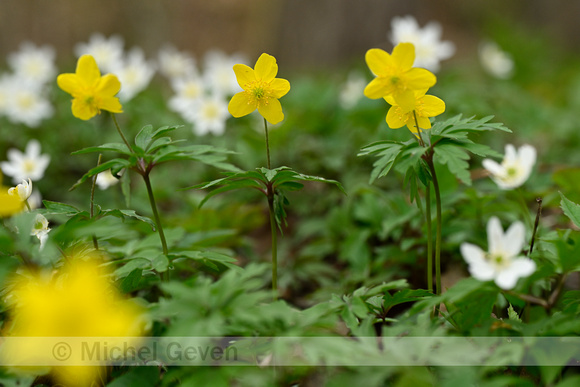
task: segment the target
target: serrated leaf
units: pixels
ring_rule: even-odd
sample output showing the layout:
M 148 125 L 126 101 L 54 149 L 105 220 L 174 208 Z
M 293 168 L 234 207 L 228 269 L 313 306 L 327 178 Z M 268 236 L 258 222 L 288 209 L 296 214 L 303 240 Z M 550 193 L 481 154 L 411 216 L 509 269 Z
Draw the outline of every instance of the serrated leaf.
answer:
M 136 136 L 134 141 L 136 145 L 144 151 L 145 151 L 149 144 L 152 139 L 153 126 L 151 125 L 145 125 L 139 132 Z
M 158 272 L 163 272 L 167 271 L 168 268 L 170 263 L 168 257 L 163 254 L 159 254 L 151 261 L 152 267 L 153 269 Z
M 510 302 L 507 312 L 509 320 L 516 321 L 521 323 L 522 321 L 513 307 Z
M 489 123 L 494 116 L 487 116 L 477 120 L 472 117 L 463 119 L 461 114 L 444 121 L 437 121 L 431 129 L 431 135 L 452 138 L 465 138 L 468 132 L 477 132 L 495 130 L 499 130 L 511 133 L 510 129 L 506 127 L 501 123 Z
M 471 177 L 468 169 L 470 164 L 465 160 L 469 160 L 469 155 L 460 147 L 454 144 L 444 143 L 434 147 L 434 151 L 437 156 L 436 160 L 442 164 L 446 164 L 450 172 L 467 185 L 471 185 Z
M 403 144 L 392 142 L 383 142 L 379 143 L 375 143 L 365 147 L 359 152 L 358 156 L 367 155 L 375 155 L 380 158 L 373 163 L 373 169 L 370 177 L 369 184 L 372 184 L 376 179 L 387 175 L 394 165 L 400 153 L 403 148 Z
M 580 227 L 580 205 L 573 202 L 568 199 L 560 192 L 561 199 L 560 206 L 567 217 L 578 227 Z

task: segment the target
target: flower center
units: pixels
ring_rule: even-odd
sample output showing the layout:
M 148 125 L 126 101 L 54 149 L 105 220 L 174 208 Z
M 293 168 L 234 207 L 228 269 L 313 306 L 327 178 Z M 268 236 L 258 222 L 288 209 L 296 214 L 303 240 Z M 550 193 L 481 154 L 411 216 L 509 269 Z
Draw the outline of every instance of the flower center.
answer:
M 217 107 L 214 103 L 207 103 L 203 108 L 203 116 L 208 119 L 214 119 L 218 117 L 219 113 Z
M 510 259 L 505 256 L 504 254 L 500 253 L 487 253 L 486 258 L 492 266 L 494 266 L 497 270 L 505 268 L 509 266 L 510 264 Z
M 257 104 L 258 106 L 267 105 L 270 98 L 271 91 L 269 87 L 269 84 L 261 81 L 253 81 L 246 85 L 245 91 L 248 97 L 249 103 L 253 102 Z
M 24 161 L 22 167 L 24 172 L 28 175 L 32 174 L 32 172 L 34 172 L 36 168 L 36 162 L 32 160 L 28 159 Z

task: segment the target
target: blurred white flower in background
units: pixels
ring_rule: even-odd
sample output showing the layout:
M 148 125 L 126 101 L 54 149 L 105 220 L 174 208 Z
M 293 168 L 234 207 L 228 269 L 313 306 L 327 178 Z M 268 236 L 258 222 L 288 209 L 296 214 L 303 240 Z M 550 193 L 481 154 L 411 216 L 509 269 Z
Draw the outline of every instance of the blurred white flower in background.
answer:
M 204 96 L 200 99 L 195 108 L 185 113 L 184 116 L 189 122 L 193 123 L 193 130 L 195 134 L 200 136 L 210 133 L 217 135 L 222 135 L 225 131 L 225 121 L 229 118 L 228 103 L 222 96 L 216 95 L 211 96 Z
M 350 109 L 354 107 L 357 103 L 363 96 L 363 91 L 367 83 L 368 83 L 364 76 L 358 71 L 354 70 L 350 72 L 346 81 L 342 86 L 339 95 L 339 102 L 342 108 L 346 109 Z
M 434 72 L 438 71 L 440 67 L 439 61 L 450 58 L 455 53 L 455 46 L 451 41 L 441 41 L 442 27 L 438 22 L 432 21 L 420 28 L 417 21 L 413 16 L 408 15 L 403 17 L 394 17 L 391 21 L 392 30 L 389 36 L 392 44 L 395 46 L 400 43 L 406 42 L 415 44 L 415 58 L 414 67 L 422 67 Z
M 473 277 L 481 281 L 486 281 L 493 280 L 501 288 L 507 290 L 514 288 L 519 278 L 529 277 L 536 269 L 536 263 L 530 259 L 520 255 L 522 249 L 525 241 L 525 229 L 523 223 L 519 222 L 514 222 L 504 234 L 500 221 L 497 217 L 491 217 L 488 222 L 487 226 L 488 246 L 488 252 L 484 252 L 480 247 L 469 243 L 462 243 L 460 247 L 461 254 L 468 264 L 468 270 Z
M 170 45 L 166 45 L 159 50 L 158 58 L 159 70 L 164 76 L 170 79 L 187 77 L 197 74 L 195 59 L 190 54 L 178 51 L 176 48 Z
M 478 52 L 480 61 L 485 71 L 496 78 L 503 79 L 508 79 L 513 75 L 514 69 L 514 62 L 509 54 L 501 50 L 501 48 L 494 42 L 487 41 L 480 44 Z
M 117 178 L 112 174 L 110 169 L 105 171 L 101 172 L 97 175 L 96 182 L 97 186 L 102 190 L 104 190 L 108 188 L 113 185 L 117 184 L 120 180 Z M 118 174 L 122 176 L 122 171 Z
M 99 33 L 93 33 L 89 39 L 88 43 L 79 43 L 76 45 L 74 50 L 77 57 L 87 54 L 92 55 L 102 73 L 112 73 L 114 69 L 122 65 L 124 40 L 118 35 L 114 35 L 107 38 L 103 35 Z
M 30 42 L 23 42 L 20 46 L 19 51 L 12 53 L 8 55 L 7 61 L 14 74 L 22 79 L 38 84 L 45 84 L 49 82 L 53 82 L 56 75 L 57 71 L 54 61 L 56 56 L 54 48 L 47 46 L 38 47 Z
M 206 92 L 206 86 L 202 78 L 192 73 L 192 74 L 186 77 L 181 77 L 172 79 L 171 84 L 173 90 L 175 94 L 171 97 L 168 103 L 170 108 L 183 116 L 187 116 L 191 110 L 195 109 Z
M 230 56 L 219 50 L 211 50 L 206 53 L 204 57 L 204 67 L 203 78 L 211 92 L 227 96 L 231 96 L 242 90 L 237 81 L 233 68 L 234 64 L 245 63 L 249 62 L 242 54 L 234 54 Z
M 146 60 L 142 49 L 135 47 L 130 50 L 126 57 L 113 66 L 111 73 L 115 74 L 121 83 L 121 89 L 117 96 L 123 102 L 128 102 L 137 94 L 147 87 L 155 73 L 155 66 Z
M 520 147 L 517 151 L 513 145 L 507 144 L 505 147 L 505 155 L 503 160 L 500 164 L 493 160 L 489 159 L 484 159 L 482 163 L 484 168 L 489 171 L 490 176 L 500 189 L 507 190 L 513 189 L 522 185 L 529 178 L 536 160 L 536 149 L 532 146 L 527 144 Z
M 50 102 L 44 95 L 43 85 L 38 83 L 30 82 L 17 76 L 13 76 L 14 78 L 2 85 L 7 88 L 0 94 L 8 93 L 9 97 L 3 104 L 3 109 L 4 113 L 11 122 L 17 124 L 21 123 L 33 128 L 38 127 L 43 120 L 49 118 L 53 115 L 53 108 Z
M 12 148 L 7 151 L 8 161 L 2 162 L 0 163 L 0 167 L 4 174 L 12 177 L 15 184 L 29 178 L 33 181 L 39 181 L 44 175 L 44 173 L 50 161 L 50 155 L 41 155 L 41 148 L 40 144 L 37 140 L 33 139 L 28 142 L 24 153 L 14 148 Z

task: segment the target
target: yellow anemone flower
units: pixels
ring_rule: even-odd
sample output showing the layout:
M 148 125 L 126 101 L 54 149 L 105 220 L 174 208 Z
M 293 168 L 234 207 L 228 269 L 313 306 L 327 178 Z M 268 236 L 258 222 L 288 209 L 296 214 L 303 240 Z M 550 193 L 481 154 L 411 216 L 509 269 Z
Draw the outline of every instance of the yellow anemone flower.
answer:
M 230 114 L 237 118 L 247 115 L 257 109 L 260 114 L 269 122 L 272 124 L 280 123 L 284 118 L 281 105 L 278 99 L 287 94 L 290 89 L 290 84 L 287 80 L 275 77 L 278 71 L 276 60 L 273 56 L 263 53 L 256 62 L 254 69 L 242 64 L 237 64 L 233 66 L 237 81 L 244 91 L 235 94 L 230 101 L 228 107 Z
M 5 324 L 2 336 L 16 339 L 15 344 L 8 341 L 1 354 L 13 364 L 18 364 L 33 356 L 49 356 L 45 359 L 38 359 L 40 365 L 51 364 L 54 357 L 54 348 L 45 348 L 46 344 L 36 338 L 53 337 L 76 348 L 74 340 L 69 338 L 106 337 L 110 340 L 105 345 L 115 346 L 122 342 L 128 342 L 131 346 L 138 343 L 137 336 L 142 335 L 144 323 L 141 307 L 129 300 L 124 299 L 105 276 L 106 272 L 95 261 L 86 261 L 76 258 L 66 263 L 61 270 L 53 274 L 24 272 L 21 277 L 14 280 L 13 285 L 6 298 L 8 300 L 10 320 Z M 81 365 L 87 358 L 79 351 L 72 351 L 69 357 L 60 359 L 59 366 L 52 368 L 52 374 L 61 385 L 91 386 L 102 370 L 95 366 Z M 46 373 L 50 369 L 46 367 L 24 367 L 19 372 Z
M 393 50 L 392 55 L 380 49 L 371 49 L 367 51 L 365 58 L 367 65 L 376 77 L 366 87 L 364 91 L 365 96 L 372 99 L 382 98 L 388 96 L 392 96 L 399 106 L 410 107 L 415 103 L 414 91 L 428 89 L 436 83 L 436 78 L 434 74 L 425 69 L 412 67 L 415 59 L 415 49 L 413 43 L 399 43 Z
M 112 74 L 102 76 L 95 60 L 91 55 L 82 55 L 78 61 L 75 73 L 60 74 L 57 78 L 58 86 L 64 91 L 73 96 L 72 105 L 72 112 L 75 117 L 83 120 L 87 120 L 100 113 L 101 109 L 115 113 L 122 113 L 122 106 L 119 99 L 114 96 L 119 92 L 121 86 L 120 82 L 116 76 Z
M 13 195 L 8 193 L 8 188 L 0 186 L 0 218 L 8 217 L 18 213 L 22 212 L 24 208 L 24 203 L 18 195 Z
M 415 134 L 418 133 L 415 118 L 416 117 L 418 124 L 421 129 L 431 129 L 431 124 L 429 117 L 437 116 L 445 111 L 445 105 L 444 101 L 437 97 L 430 95 L 426 95 L 427 89 L 414 92 L 414 100 L 412 105 L 404 107 L 397 104 L 396 100 L 391 96 L 383 98 L 392 105 L 387 114 L 386 121 L 390 128 L 396 129 L 406 125 L 411 132 Z

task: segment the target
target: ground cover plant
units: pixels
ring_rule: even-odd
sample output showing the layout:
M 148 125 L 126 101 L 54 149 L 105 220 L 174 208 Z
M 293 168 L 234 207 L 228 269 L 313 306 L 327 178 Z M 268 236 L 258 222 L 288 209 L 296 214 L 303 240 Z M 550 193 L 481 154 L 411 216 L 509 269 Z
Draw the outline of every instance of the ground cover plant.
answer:
M 52 48 L 27 43 L 9 57 L 0 84 L 0 127 L 4 135 L 1 143 L 0 240 L 1 325 L 0 378 L 2 385 L 220 386 L 353 385 L 532 385 L 572 386 L 578 384 L 579 283 L 580 209 L 577 118 L 580 61 L 530 33 L 525 41 L 503 30 L 501 43 L 482 43 L 479 59 L 446 66 L 455 46 L 441 38 L 437 23 L 420 27 L 411 16 L 392 20 L 391 47 L 370 47 L 354 68 L 323 74 L 291 73 L 268 52 L 254 58 L 211 51 L 196 65 L 192 55 L 164 46 L 154 62 L 137 47 L 125 51 L 121 37 L 96 35 L 78 46 L 75 55 L 57 62 Z M 74 351 L 65 359 L 50 337 L 74 346 L 74 338 L 107 338 L 106 348 L 150 346 L 146 338 L 155 338 L 165 354 L 143 351 L 136 357 L 126 350 L 92 363 Z M 186 352 L 182 348 L 211 348 L 211 354 Z M 222 355 L 234 347 L 236 356 L 231 364 Z M 531 61 L 529 52 L 546 54 Z

